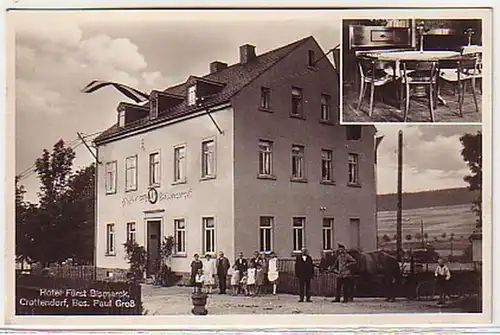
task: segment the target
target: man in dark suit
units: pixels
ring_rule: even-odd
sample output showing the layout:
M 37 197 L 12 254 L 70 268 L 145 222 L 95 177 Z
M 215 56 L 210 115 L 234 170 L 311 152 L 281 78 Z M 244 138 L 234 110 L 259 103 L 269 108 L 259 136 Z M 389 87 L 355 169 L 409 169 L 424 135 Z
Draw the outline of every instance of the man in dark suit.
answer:
M 221 250 L 219 253 L 219 257 L 217 259 L 216 265 L 217 273 L 219 281 L 219 294 L 225 294 L 226 290 L 227 282 L 227 277 L 228 271 L 230 267 L 230 263 L 227 257 L 226 258 L 224 254 Z
M 304 302 L 304 292 L 308 303 L 311 302 L 310 287 L 310 282 L 314 275 L 314 266 L 313 261 L 308 252 L 306 248 L 302 248 L 301 253 L 296 259 L 295 264 L 295 274 L 299 281 L 299 286 L 300 298 L 299 302 Z
M 239 256 L 236 260 L 235 263 L 240 275 L 240 278 L 242 278 L 244 274 L 247 270 L 248 268 L 248 264 L 247 259 L 244 258 L 243 252 L 239 252 Z M 242 293 L 242 288 L 241 286 L 242 285 L 238 286 L 238 294 Z

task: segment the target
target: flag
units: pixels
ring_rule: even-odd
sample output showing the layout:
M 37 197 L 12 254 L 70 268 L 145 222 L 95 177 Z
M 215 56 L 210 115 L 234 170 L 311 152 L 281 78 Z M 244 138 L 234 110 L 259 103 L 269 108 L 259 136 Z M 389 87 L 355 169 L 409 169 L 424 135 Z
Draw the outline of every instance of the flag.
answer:
M 91 93 L 100 89 L 107 86 L 112 86 L 124 95 L 129 98 L 133 100 L 137 103 L 144 102 L 149 100 L 149 95 L 138 90 L 122 84 L 113 82 L 105 81 L 94 80 L 82 89 L 82 93 Z

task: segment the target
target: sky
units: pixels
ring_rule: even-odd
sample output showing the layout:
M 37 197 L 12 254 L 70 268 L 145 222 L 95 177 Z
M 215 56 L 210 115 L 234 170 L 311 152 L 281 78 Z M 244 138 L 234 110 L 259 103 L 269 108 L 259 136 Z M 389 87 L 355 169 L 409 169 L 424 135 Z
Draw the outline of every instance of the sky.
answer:
M 61 138 L 67 143 L 78 145 L 76 133 L 91 134 L 104 130 L 116 122 L 116 106 L 125 98 L 111 88 L 103 89 L 92 94 L 84 94 L 79 91 L 91 81 L 97 79 L 115 81 L 132 86 L 148 93 L 153 89 L 162 89 L 183 82 L 191 75 L 203 75 L 208 73 L 209 63 L 217 59 L 232 64 L 238 61 L 238 46 L 248 43 L 255 45 L 257 55 L 311 35 L 315 37 L 324 51 L 340 43 L 340 13 L 329 11 L 248 11 L 244 13 L 208 11 L 170 11 L 138 12 L 89 11 L 85 12 L 11 12 L 15 30 L 15 81 L 16 147 L 15 170 L 17 175 L 31 167 L 44 148 L 49 149 Z M 382 125 L 377 127 L 384 138 L 379 148 L 378 193 L 396 192 L 397 131 L 403 129 L 405 138 L 404 175 L 404 190 L 408 192 L 464 186 L 463 177 L 469 171 L 459 152 L 461 148 L 459 137 L 464 133 L 477 131 L 478 127 L 462 126 L 412 126 Z M 27 188 L 26 200 L 35 201 L 39 185 L 36 175 L 32 174 L 20 182 Z M 75 169 L 90 164 L 93 158 L 82 144 L 76 147 Z

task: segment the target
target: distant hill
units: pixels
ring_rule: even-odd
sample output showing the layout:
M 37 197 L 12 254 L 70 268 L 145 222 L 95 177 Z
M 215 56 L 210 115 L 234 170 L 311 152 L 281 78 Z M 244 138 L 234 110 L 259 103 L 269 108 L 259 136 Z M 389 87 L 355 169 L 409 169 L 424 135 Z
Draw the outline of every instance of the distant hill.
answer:
M 448 189 L 408 193 L 403 193 L 403 210 L 407 210 L 423 208 L 447 206 L 452 206 L 470 204 L 474 201 L 477 195 L 477 192 L 472 192 L 467 189 L 469 188 L 451 188 L 453 189 Z M 397 194 L 382 194 L 377 196 L 377 212 L 390 211 L 397 211 Z

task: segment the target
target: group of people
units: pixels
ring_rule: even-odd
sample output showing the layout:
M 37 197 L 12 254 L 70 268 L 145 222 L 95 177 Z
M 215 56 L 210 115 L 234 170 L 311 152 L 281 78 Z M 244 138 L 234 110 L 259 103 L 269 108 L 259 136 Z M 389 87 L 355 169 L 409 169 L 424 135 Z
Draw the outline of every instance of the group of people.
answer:
M 338 255 L 332 269 L 337 277 L 336 293 L 334 302 L 340 302 L 343 294 L 343 298 L 342 302 L 346 303 L 353 300 L 354 290 L 353 272 L 352 267 L 356 264 L 356 260 L 352 256 L 348 254 L 344 245 L 338 244 Z M 311 302 L 311 296 L 310 285 L 311 281 L 314 277 L 315 272 L 314 268 L 317 267 L 314 263 L 306 248 L 303 248 L 300 255 L 296 257 L 295 266 L 295 274 L 299 281 L 299 302 L 304 302 L 304 297 L 306 302 Z
M 195 292 L 201 292 L 203 288 L 205 292 L 211 294 L 217 285 L 219 289 L 219 294 L 226 294 L 228 280 L 228 276 L 232 295 L 244 294 L 250 296 L 257 296 L 265 292 L 263 288 L 268 284 L 272 285 L 274 296 L 277 292 L 277 285 L 279 276 L 277 255 L 272 251 L 267 258 L 264 253 L 255 251 L 254 257 L 249 260 L 245 258 L 242 252 L 240 252 L 232 267 L 228 258 L 221 251 L 216 259 L 212 258 L 212 255 L 207 254 L 204 261 L 201 260 L 199 254 L 195 254 L 191 266 L 191 285 L 195 287 Z

